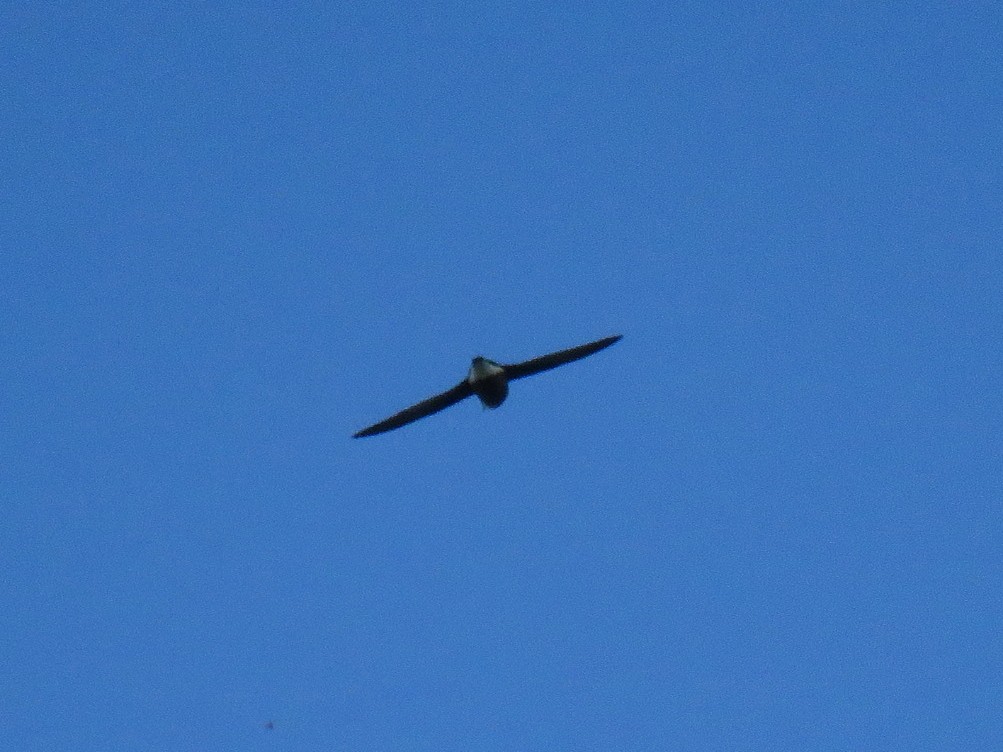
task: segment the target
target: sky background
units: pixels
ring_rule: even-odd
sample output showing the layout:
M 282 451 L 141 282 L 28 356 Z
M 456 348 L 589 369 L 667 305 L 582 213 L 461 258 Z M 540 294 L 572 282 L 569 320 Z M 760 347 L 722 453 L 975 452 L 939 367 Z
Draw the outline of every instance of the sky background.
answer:
M 1000 340 L 1003 336 L 1003 17 L 996 2 L 766 3 L 244 3 L 8 3 L 0 13 L 0 315 L 0 500 L 0 699 L 4 746 L 12 750 L 838 750 L 1003 750 L 1003 468 Z M 516 361 L 619 332 L 624 340 L 597 356 L 514 385 L 503 408 L 485 412 L 474 399 L 388 435 L 353 441 L 351 433 L 460 381 L 473 355 Z

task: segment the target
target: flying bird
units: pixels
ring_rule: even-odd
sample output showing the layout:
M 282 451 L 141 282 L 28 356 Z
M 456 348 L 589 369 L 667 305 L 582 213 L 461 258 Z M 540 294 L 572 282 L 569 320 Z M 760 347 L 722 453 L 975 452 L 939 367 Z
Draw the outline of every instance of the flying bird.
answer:
M 467 377 L 451 389 L 409 407 L 382 421 L 355 433 L 354 438 L 366 437 L 393 430 L 440 411 L 475 394 L 486 408 L 496 408 L 502 404 L 508 395 L 508 382 L 536 374 L 588 356 L 614 344 L 621 339 L 622 335 L 615 335 L 589 343 L 535 358 L 521 363 L 504 365 L 480 356 L 474 357 Z

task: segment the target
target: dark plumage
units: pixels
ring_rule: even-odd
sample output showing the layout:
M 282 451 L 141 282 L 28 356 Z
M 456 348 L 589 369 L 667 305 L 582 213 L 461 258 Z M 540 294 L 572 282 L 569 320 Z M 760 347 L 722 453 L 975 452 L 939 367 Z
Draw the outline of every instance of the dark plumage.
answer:
M 521 363 L 503 365 L 479 356 L 473 358 L 468 377 L 447 391 L 405 409 L 387 419 L 355 433 L 354 438 L 369 436 L 392 430 L 442 410 L 472 395 L 476 395 L 486 407 L 495 408 L 503 403 L 508 393 L 508 382 L 530 376 L 591 355 L 619 341 L 623 335 L 616 335 L 593 342 L 535 358 Z

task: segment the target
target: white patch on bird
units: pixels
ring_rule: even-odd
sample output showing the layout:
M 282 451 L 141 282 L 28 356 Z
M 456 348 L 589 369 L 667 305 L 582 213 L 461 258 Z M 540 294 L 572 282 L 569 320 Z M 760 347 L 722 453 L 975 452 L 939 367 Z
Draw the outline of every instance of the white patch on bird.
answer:
M 475 358 L 472 362 L 468 377 L 468 383 L 474 383 L 498 374 L 503 373 L 504 369 L 496 363 L 484 358 Z

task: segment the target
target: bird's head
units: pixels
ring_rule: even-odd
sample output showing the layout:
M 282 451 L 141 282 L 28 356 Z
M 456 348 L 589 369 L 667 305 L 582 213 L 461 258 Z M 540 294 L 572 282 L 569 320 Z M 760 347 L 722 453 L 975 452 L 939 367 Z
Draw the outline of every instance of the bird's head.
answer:
M 477 356 L 472 359 L 469 380 L 474 381 L 494 376 L 503 372 L 503 368 L 497 363 L 481 356 Z

